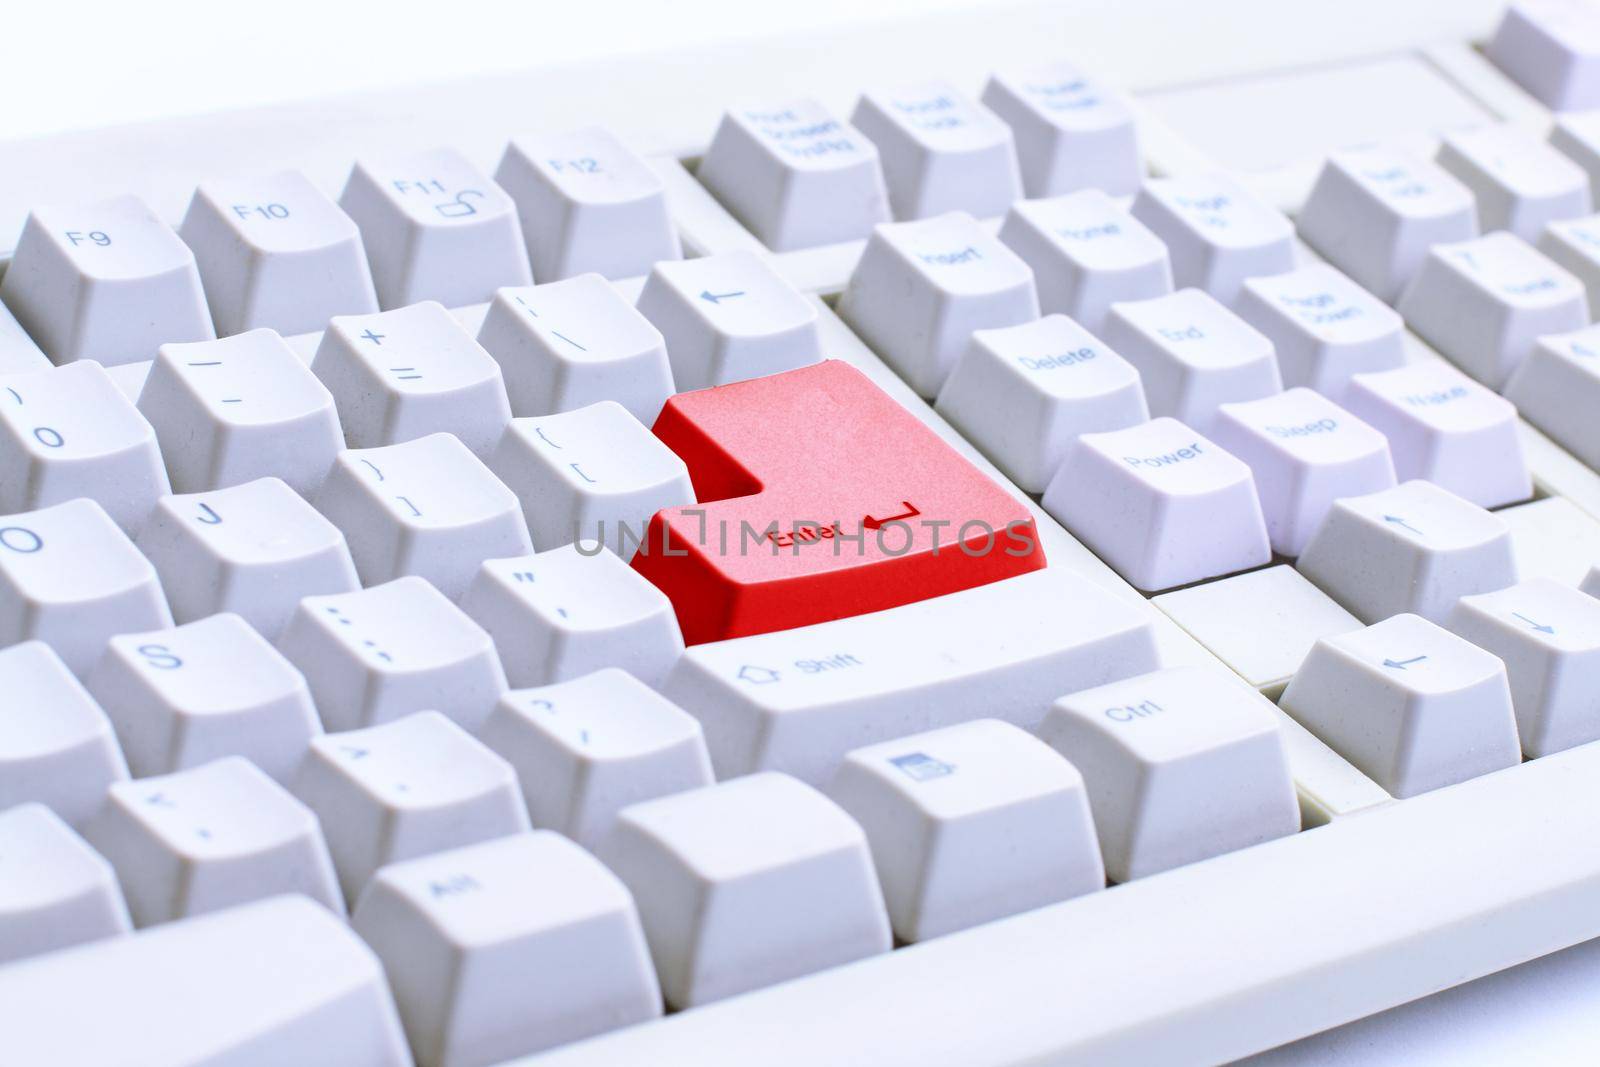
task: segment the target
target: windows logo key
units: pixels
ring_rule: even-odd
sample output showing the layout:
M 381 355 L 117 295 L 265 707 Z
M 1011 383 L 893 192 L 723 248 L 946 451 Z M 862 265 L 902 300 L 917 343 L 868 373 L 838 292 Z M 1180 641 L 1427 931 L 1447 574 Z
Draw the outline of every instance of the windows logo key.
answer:
M 947 776 L 955 772 L 956 767 L 920 752 L 916 752 L 890 758 L 890 762 L 901 771 L 914 780 L 921 781 Z

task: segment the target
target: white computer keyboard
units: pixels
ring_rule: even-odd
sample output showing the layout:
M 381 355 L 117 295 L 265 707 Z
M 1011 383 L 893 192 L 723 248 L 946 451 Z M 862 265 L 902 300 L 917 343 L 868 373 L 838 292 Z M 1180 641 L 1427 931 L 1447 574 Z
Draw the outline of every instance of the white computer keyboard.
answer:
M 1349 3 L 1312 33 L 1293 4 L 1159 2 L 967 11 L 839 34 L 44 139 L 0 152 L 0 1063 L 25 1065 L 962 1064 L 1222 1062 L 1270 1049 L 1600 936 L 1600 177 L 1600 11 L 1575 3 Z

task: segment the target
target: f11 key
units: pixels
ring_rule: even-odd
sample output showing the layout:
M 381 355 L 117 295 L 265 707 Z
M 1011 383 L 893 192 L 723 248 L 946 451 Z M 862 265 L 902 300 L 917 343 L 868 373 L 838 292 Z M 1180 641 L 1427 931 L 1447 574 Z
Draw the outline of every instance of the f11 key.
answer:
M 699 503 L 657 512 L 633 565 L 672 599 L 686 643 L 693 644 L 784 629 L 876 611 L 985 584 L 1040 568 L 1046 563 L 1028 508 L 960 456 L 858 371 L 837 360 L 671 398 L 654 425 L 654 433 L 686 462 Z

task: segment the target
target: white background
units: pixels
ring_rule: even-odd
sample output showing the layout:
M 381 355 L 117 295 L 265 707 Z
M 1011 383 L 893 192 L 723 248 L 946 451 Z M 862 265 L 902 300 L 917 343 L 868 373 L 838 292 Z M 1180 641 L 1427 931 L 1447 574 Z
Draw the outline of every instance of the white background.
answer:
M 6 0 L 0 22 L 0 78 L 6 88 L 0 104 L 0 140 L 327 95 L 382 86 L 433 81 L 606 56 L 815 29 L 853 21 L 980 5 L 976 0 L 534 0 L 518 3 L 485 0 L 440 0 L 434 3 L 341 3 L 336 0 L 272 0 L 256 4 L 228 0 Z

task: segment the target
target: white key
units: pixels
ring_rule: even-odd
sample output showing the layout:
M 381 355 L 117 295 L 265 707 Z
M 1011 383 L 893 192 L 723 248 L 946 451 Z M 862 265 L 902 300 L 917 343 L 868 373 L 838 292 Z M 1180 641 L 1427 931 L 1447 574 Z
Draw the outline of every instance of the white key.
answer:
M 1218 444 L 1251 468 L 1274 553 L 1289 557 L 1298 556 L 1337 498 L 1362 495 L 1395 486 L 1395 467 L 1385 435 L 1320 395 L 1306 388 L 1296 388 L 1275 396 L 1251 402 L 1222 405 L 1211 434 Z
M 491 470 L 519 499 L 535 546 L 544 551 L 578 541 L 603 543 L 627 561 L 644 541 L 650 518 L 661 509 L 696 502 L 686 464 L 616 402 L 601 401 L 583 408 L 552 415 L 515 419 L 489 461 Z M 500 552 L 488 556 L 518 555 L 523 553 Z
M 660 1016 L 661 996 L 633 898 L 621 881 L 588 853 L 554 833 L 535 832 L 472 845 L 393 865 L 374 876 L 353 915 L 351 924 L 385 963 L 412 1048 L 421 1067 L 460 1067 L 496 1063 Z
M 225 488 L 268 476 L 280 478 L 299 494 L 310 493 L 322 482 L 344 442 L 333 396 L 278 334 L 265 328 L 214 341 L 162 346 L 141 393 L 138 407 L 154 428 L 175 490 L 183 494 Z
M 896 938 L 907 943 L 926 940 L 1104 888 L 1105 875 L 1083 778 L 1072 765 L 1028 733 L 1008 723 L 984 719 L 858 749 L 846 756 L 827 793 L 860 824 L 868 839 Z
M 1446 618 L 1459 597 L 1503 588 L 1518 581 L 1509 530 L 1503 519 L 1427 481 L 1409 481 L 1387 490 L 1336 501 L 1298 559 L 1297 569 L 1341 605 L 1369 625 L 1405 611 L 1438 622 Z
M 452 433 L 478 456 L 488 455 L 512 417 L 500 366 L 440 303 L 428 301 L 371 315 L 335 317 L 328 325 L 311 366 L 336 401 L 346 442 L 352 448 L 368 448 L 405 442 L 433 433 Z
M 101 707 L 46 643 L 31 640 L 0 650 L 0 692 L 6 693 L 6 710 L 0 714 L 0 811 L 29 801 L 45 804 L 69 823 L 78 824 L 97 809 L 110 783 L 128 778 L 128 769 L 111 724 Z
M 1300 236 L 1333 265 L 1382 301 L 1394 304 L 1416 273 L 1435 244 L 1470 240 L 1478 235 L 1476 204 L 1470 189 L 1434 162 L 1383 149 L 1360 149 L 1333 153 L 1324 164 L 1297 220 Z
M 851 117 L 851 124 L 875 144 L 880 156 L 890 204 L 896 219 L 917 219 L 962 210 L 978 218 L 997 217 L 1022 196 L 1021 178 L 1011 129 L 995 115 L 944 81 L 928 81 L 863 93 Z
M 695 175 L 767 248 L 782 252 L 865 238 L 876 224 L 889 219 L 889 204 L 877 148 L 858 131 L 836 118 L 813 99 L 749 103 L 726 111 Z
M 267 478 L 212 492 L 162 498 L 136 544 L 159 573 L 176 621 L 185 624 L 223 611 L 238 614 L 266 639 L 275 640 L 303 596 L 351 591 L 360 587 L 344 534 L 278 478 Z
M 372 585 L 410 574 L 424 577 L 451 599 L 465 590 L 482 559 L 525 554 L 533 549 L 517 498 L 453 435 L 438 433 L 399 444 L 376 448 L 348 450 L 340 454 L 326 482 L 311 502 L 344 533 L 363 584 Z
M 506 193 L 456 151 L 441 148 L 398 158 L 356 162 L 338 204 L 357 224 L 365 246 L 380 307 L 390 309 L 432 299 L 452 308 L 487 301 L 499 286 L 531 284 L 533 279 L 515 204 Z
M 927 399 L 936 396 L 974 330 L 1012 326 L 1037 319 L 1040 311 L 1031 271 L 1026 263 L 967 214 L 954 212 L 933 218 L 876 227 L 839 300 L 837 313 L 915 390 Z
M 1268 534 L 1250 467 L 1174 418 L 1158 418 L 1129 429 L 1080 436 L 1041 499 L 1045 509 L 1139 590 L 1156 591 L 1259 566 L 1271 560 Z
M 383 725 L 326 735 L 315 739 L 294 783 L 294 792 L 320 818 L 344 894 L 352 905 L 374 872 L 391 863 L 530 830 L 525 806 L 512 767 L 455 723 L 436 711 L 422 711 Z
M 1551 222 L 1537 239 L 1537 250 L 1578 279 L 1584 286 L 1589 308 L 1600 307 L 1600 215 L 1588 215 L 1583 217 Z
M 656 261 L 682 259 L 681 245 L 669 212 L 664 183 L 646 163 L 605 130 L 593 127 L 568 133 L 513 139 L 500 160 L 494 178 L 516 205 L 535 277 L 549 282 L 592 272 L 614 280 L 647 274 Z
M 141 927 L 217 910 L 283 893 L 300 893 L 344 915 L 326 842 L 313 812 L 246 758 L 231 756 L 176 773 L 113 784 L 101 811 L 84 826 L 84 837 L 115 866 L 134 921 Z
M 1589 178 L 1592 197 L 1600 196 L 1600 110 L 1588 110 L 1554 115 L 1548 142 L 1567 158 L 1581 167 Z
M 1399 480 L 1424 479 L 1485 508 L 1528 499 L 1533 488 L 1517 425 L 1517 410 L 1511 403 L 1442 362 L 1434 361 L 1354 377 L 1342 400 L 1347 410 L 1380 431 L 1388 440 Z
M 1592 597 L 1600 599 L 1600 563 L 1596 563 L 1589 571 L 1580 586 L 1581 591 Z
M 1600 739 L 1600 703 L 1593 697 L 1600 688 L 1600 601 L 1558 581 L 1538 577 L 1499 591 L 1460 598 L 1445 624 L 1451 631 L 1498 657 L 1505 665 L 1523 753 L 1532 759 Z
M 598 855 L 633 890 L 668 1006 L 689 1008 L 883 952 L 891 948 L 890 929 L 865 837 L 859 825 L 824 795 L 785 774 L 762 773 L 624 808 Z
M 559 831 L 585 847 L 594 848 L 610 830 L 619 811 L 631 804 L 713 784 L 711 765 L 700 723 L 628 673 L 610 667 L 555 685 L 514 690 L 504 695 L 478 733 L 479 739 L 511 763 L 517 772 L 533 825 Z
M 1026 196 L 1035 199 L 1094 187 L 1114 196 L 1133 195 L 1144 175 L 1134 116 L 1125 102 L 1069 65 L 1059 64 L 994 74 L 988 83 L 981 100 L 1013 128 Z
M 195 255 L 214 323 L 223 336 L 266 327 L 287 335 L 320 331 L 334 315 L 366 314 L 379 310 L 361 234 L 348 215 L 300 172 L 287 170 L 267 175 L 201 182 L 191 200 L 179 232 Z
M 975 331 L 939 394 L 936 409 L 1027 493 L 1042 493 L 1074 440 L 1083 433 L 1119 429 L 1145 422 L 1149 417 L 1139 371 L 1070 318 L 1053 314 L 1019 326 Z
M 1530 356 L 1514 371 L 1503 392 L 1522 416 L 1591 468 L 1600 469 L 1600 420 L 1595 419 L 1600 407 L 1600 326 L 1593 326 L 1577 331 L 1540 338 Z
M 26 333 L 6 306 L 0 302 L 0 374 L 9 374 L 48 369 L 51 363 L 30 336 Z
M 1582 0 L 1524 0 L 1509 6 L 1484 50 L 1490 59 L 1520 85 L 1554 111 L 1569 111 L 1600 106 L 1600 14 Z
M 1083 772 L 1108 876 L 1115 882 L 1130 881 L 1299 831 L 1300 814 L 1279 725 L 1271 703 L 1219 666 L 1170 668 L 1068 695 L 1055 702 L 1038 735 Z
M 1536 241 L 1547 223 L 1587 215 L 1593 210 L 1588 178 L 1582 169 L 1551 146 L 1518 127 L 1508 124 L 1497 124 L 1444 134 L 1438 157 L 1439 164 L 1463 182 L 1476 197 L 1480 230 L 1487 231 L 1506 230 L 1528 242 Z
M 1282 384 L 1272 342 L 1208 293 L 1189 287 L 1162 297 L 1113 305 L 1103 331 L 1104 340 L 1138 370 L 1152 414 L 1171 417 L 1203 431 L 1209 430 L 1220 404 L 1258 399 L 1280 393 Z
M 99 505 L 83 497 L 28 513 L 0 515 L 0 647 L 31 639 L 46 641 L 77 676 L 87 675 L 114 634 L 171 626 L 173 622 L 155 571 Z
M 1049 199 L 1019 201 L 1010 207 L 999 232 L 999 239 L 1028 265 L 1034 274 L 1040 307 L 1045 313 L 1063 313 L 1097 336 L 1113 303 L 1162 296 L 1173 290 L 1172 271 L 1168 249 L 1147 227 L 1099 189 L 1088 189 Z
M 36 802 L 0 808 L 0 966 L 27 957 L 131 932 L 131 920 L 113 868 L 49 808 Z
M 1280 699 L 1280 706 L 1395 797 L 1408 797 L 1520 763 L 1521 751 L 1505 666 L 1496 656 L 1414 614 L 1399 614 L 1363 629 L 1318 640 Z
M 1284 387 L 1306 386 L 1339 403 L 1353 374 L 1394 369 L 1405 363 L 1404 324 L 1400 316 L 1337 270 L 1325 264 L 1314 263 L 1284 274 L 1246 280 L 1235 306 L 1238 315 L 1272 342 Z
M 1281 213 L 1230 178 L 1216 173 L 1179 178 L 1150 179 L 1142 186 L 1130 211 L 1169 248 L 1175 286 L 1202 288 L 1224 304 L 1233 304 L 1245 279 L 1288 272 L 1296 267 L 1293 227 Z
M 1013 578 L 879 612 L 688 648 L 662 689 L 663 695 L 701 720 L 719 779 L 767 769 L 780 770 L 819 785 L 828 781 L 844 754 L 858 747 L 987 715 L 1030 729 L 1041 720 L 1050 702 L 1062 693 L 1155 669 L 1156 653 L 1149 616 L 1064 567 L 1054 566 Z
M 760 258 L 749 251 L 731 251 L 678 262 L 656 264 L 647 279 L 636 307 L 664 337 L 677 390 L 685 392 L 781 372 L 819 362 L 822 356 L 816 307 Z
M 152 358 L 159 344 L 203 340 L 215 337 L 193 252 L 137 197 L 125 196 L 92 204 L 34 209 L 29 215 L 0 286 L 0 296 L 43 351 L 57 364 L 90 359 L 107 366 Z
M 595 551 L 569 544 L 534 555 L 485 561 L 460 602 L 460 607 L 493 637 L 512 687 L 538 686 L 575 678 L 607 666 L 622 668 L 649 686 L 660 686 L 685 647 L 672 604 L 665 594 L 606 547 Z
M 608 399 L 618 401 L 644 425 L 651 425 L 665 402 L 676 390 L 664 340 L 660 332 L 609 282 L 593 272 L 533 287 L 508 288 L 498 291 L 490 304 L 476 341 L 500 364 L 513 415 L 536 416 L 570 410 Z
M 87 362 L 0 378 L 0 467 L 9 473 L 0 482 L 0 512 L 30 510 L 82 497 L 94 498 L 121 527 L 134 535 L 147 519 L 158 498 L 171 490 L 154 429 L 99 365 Z
M 304 676 L 237 615 L 221 614 L 169 630 L 119 635 L 113 639 L 86 683 L 112 722 L 133 775 L 140 778 L 193 768 L 224 756 L 241 755 L 281 783 L 290 780 L 313 737 L 323 731 Z
M 342 1064 L 351 1067 L 408 1067 L 412 1064 L 380 963 L 342 919 L 301 896 L 281 897 L 40 958 L 0 970 L 0 1023 L 7 1034 L 8 1052 L 21 1062 L 49 1063 L 57 1067 L 98 1067 L 126 1061 L 132 1049 L 148 1063 L 227 1064 Z
M 1573 276 L 1520 239 L 1503 231 L 1466 242 L 1434 246 L 1397 306 L 1411 328 L 1457 366 L 1494 389 L 1500 388 L 1542 335 L 1576 330 L 1590 324 L 1584 286 Z
M 337 731 L 380 725 L 422 710 L 437 710 L 470 730 L 478 728 L 507 685 L 490 636 L 424 580 L 408 576 L 358 592 L 304 598 L 278 642 L 278 649 L 304 674 L 327 728 Z

